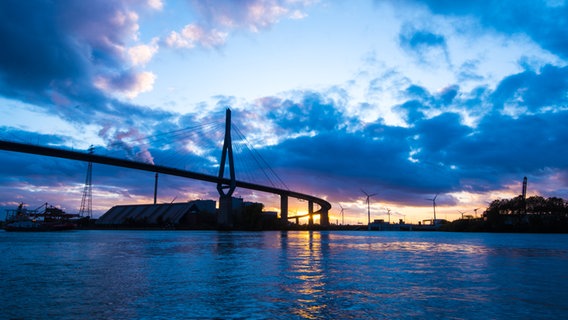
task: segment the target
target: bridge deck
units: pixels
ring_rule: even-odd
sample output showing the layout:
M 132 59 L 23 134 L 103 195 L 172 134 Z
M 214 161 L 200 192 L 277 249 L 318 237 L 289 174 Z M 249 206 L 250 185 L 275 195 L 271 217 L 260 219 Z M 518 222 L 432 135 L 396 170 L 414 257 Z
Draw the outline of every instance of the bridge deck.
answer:
M 230 183 L 229 179 L 185 170 L 122 159 L 114 158 L 100 155 L 50 147 L 40 146 L 0 140 L 0 150 L 19 152 L 60 158 L 90 162 L 134 169 L 165 174 L 193 179 L 215 183 Z M 331 204 L 325 200 L 314 196 L 288 190 L 241 181 L 236 180 L 236 186 L 242 188 L 270 193 L 309 201 L 318 204 L 321 208 L 313 214 L 326 213 L 331 209 Z

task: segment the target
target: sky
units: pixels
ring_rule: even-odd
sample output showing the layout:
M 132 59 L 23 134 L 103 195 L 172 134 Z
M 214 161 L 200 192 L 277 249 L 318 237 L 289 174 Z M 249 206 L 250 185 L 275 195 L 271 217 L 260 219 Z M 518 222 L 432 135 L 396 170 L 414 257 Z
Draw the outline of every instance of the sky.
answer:
M 437 218 L 455 220 L 464 212 L 481 214 L 492 200 L 520 195 L 523 177 L 528 177 L 528 195 L 568 198 L 568 32 L 568 2 L 563 0 L 402 1 L 258 0 L 223 1 L 185 0 L 13 1 L 0 1 L 0 139 L 80 150 L 94 146 L 97 154 L 122 157 L 216 175 L 219 169 L 225 109 L 232 109 L 233 124 L 240 134 L 234 142 L 238 179 L 261 183 L 267 172 L 276 173 L 279 186 L 325 198 L 332 204 L 330 222 L 367 223 L 366 191 L 370 195 L 371 219 L 418 221 L 433 217 L 432 199 L 436 196 Z M 87 163 L 0 151 L 0 208 L 12 208 L 22 201 L 32 208 L 47 202 L 75 213 L 80 205 Z M 115 204 L 152 203 L 155 174 L 93 164 L 93 212 L 98 217 Z M 159 176 L 159 202 L 217 199 L 215 185 L 167 176 Z M 246 200 L 263 202 L 268 210 L 278 210 L 278 197 L 239 189 L 236 194 Z M 245 144 L 253 148 L 265 166 L 263 171 L 248 158 Z M 291 201 L 290 214 L 307 212 L 307 203 Z

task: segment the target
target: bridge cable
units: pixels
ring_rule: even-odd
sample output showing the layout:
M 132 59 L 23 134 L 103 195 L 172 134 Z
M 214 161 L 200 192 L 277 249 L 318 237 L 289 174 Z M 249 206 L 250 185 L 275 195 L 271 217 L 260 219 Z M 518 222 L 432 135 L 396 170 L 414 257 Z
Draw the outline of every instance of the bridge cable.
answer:
M 250 152 L 252 157 L 264 174 L 273 186 L 277 186 L 272 180 L 269 175 L 270 172 L 281 184 L 286 190 L 290 190 L 286 184 L 273 169 L 256 148 L 254 148 L 243 133 L 239 130 L 237 126 L 233 126 L 238 136 L 245 142 L 244 145 L 249 152 Z M 269 172 L 264 169 L 267 168 Z

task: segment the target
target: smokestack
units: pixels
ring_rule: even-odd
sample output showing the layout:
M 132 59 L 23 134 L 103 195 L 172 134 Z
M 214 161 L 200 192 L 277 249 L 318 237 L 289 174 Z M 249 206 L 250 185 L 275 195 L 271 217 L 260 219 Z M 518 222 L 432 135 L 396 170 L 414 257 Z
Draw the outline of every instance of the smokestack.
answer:
M 527 183 L 527 177 L 525 176 L 523 180 L 522 195 L 522 199 L 525 200 L 526 200 Z
M 527 212 L 526 198 L 527 184 L 527 177 L 525 176 L 523 180 L 522 197 L 523 213 L 526 214 Z

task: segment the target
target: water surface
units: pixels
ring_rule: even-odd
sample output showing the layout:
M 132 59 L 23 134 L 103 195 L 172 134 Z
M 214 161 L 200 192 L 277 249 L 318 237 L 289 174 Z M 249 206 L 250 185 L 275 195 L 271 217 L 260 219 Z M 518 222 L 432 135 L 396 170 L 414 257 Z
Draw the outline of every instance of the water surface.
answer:
M 0 318 L 40 319 L 47 318 L 70 319 L 337 319 L 559 319 L 568 317 L 568 235 L 451 233 L 429 232 L 223 232 L 201 231 L 73 231 L 56 233 L 16 233 L 0 232 Z

